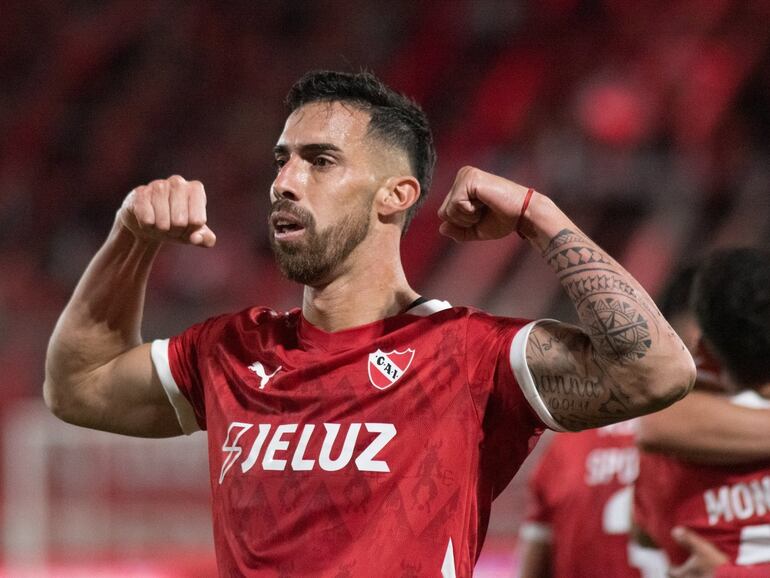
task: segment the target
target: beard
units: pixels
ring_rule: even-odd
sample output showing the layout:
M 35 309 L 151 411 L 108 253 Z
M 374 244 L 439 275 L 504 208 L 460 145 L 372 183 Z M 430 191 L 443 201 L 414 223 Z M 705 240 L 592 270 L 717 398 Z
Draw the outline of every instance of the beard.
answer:
M 344 218 L 318 232 L 314 217 L 307 211 L 288 200 L 281 200 L 273 205 L 272 212 L 283 211 L 291 214 L 299 219 L 304 229 L 303 239 L 299 242 L 281 243 L 277 242 L 271 225 L 270 244 L 281 272 L 290 280 L 309 286 L 318 286 L 328 281 L 333 274 L 354 250 L 366 237 L 370 228 L 369 217 L 373 196 L 366 202 L 362 203 L 361 207 L 348 213 Z

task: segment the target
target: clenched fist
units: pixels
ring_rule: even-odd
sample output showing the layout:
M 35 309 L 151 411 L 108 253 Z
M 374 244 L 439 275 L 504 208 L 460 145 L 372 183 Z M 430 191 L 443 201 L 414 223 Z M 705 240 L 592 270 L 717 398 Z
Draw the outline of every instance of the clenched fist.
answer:
M 177 174 L 166 179 L 155 180 L 144 186 L 139 186 L 129 193 L 118 212 L 117 219 L 139 239 L 162 241 L 168 240 L 206 247 L 213 247 L 217 239 L 214 233 L 206 224 L 206 197 L 203 185 L 198 181 L 188 181 Z
M 528 189 L 504 178 L 483 171 L 476 168 L 466 166 L 459 170 L 454 183 L 438 212 L 443 222 L 440 227 L 441 233 L 457 241 L 486 240 L 502 238 L 515 231 Z

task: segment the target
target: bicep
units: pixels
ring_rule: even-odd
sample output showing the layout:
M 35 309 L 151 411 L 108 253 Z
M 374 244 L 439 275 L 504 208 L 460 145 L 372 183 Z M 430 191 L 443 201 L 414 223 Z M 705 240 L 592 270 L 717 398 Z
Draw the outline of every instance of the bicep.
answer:
M 527 364 L 540 399 L 556 423 L 568 430 L 580 430 L 614 423 L 634 416 L 633 383 L 623 383 L 607 371 L 606 367 L 594 353 L 590 338 L 579 327 L 554 321 L 540 321 L 529 333 L 526 350 Z
M 150 344 L 143 344 L 127 351 L 93 372 L 88 378 L 79 397 L 82 414 L 80 425 L 120 434 L 144 437 L 171 437 L 182 433 L 176 414 L 168 398 L 152 361 Z

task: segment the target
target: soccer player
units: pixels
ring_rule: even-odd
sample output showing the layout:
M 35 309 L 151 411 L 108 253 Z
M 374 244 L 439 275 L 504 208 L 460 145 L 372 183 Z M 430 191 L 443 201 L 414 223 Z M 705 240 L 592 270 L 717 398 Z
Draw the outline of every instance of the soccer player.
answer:
M 657 544 L 664 548 L 673 565 L 683 565 L 670 572 L 684 572 L 694 564 L 682 544 L 691 545 L 688 536 L 699 535 L 724 552 L 729 563 L 715 571 L 716 576 L 744 575 L 748 570 L 739 569 L 736 575 L 730 566 L 764 565 L 765 575 L 770 575 L 770 544 L 770 458 L 746 464 L 728 455 L 722 459 L 723 465 L 707 465 L 659 454 L 643 456 L 635 496 L 638 522 Z M 713 364 L 721 367 L 721 380 L 733 389 L 732 402 L 739 406 L 770 408 L 770 270 L 770 252 L 758 249 L 734 249 L 717 252 L 704 263 L 697 274 L 693 297 L 693 304 L 702 333 L 699 347 L 701 357 L 713 358 Z M 673 411 L 673 419 L 682 418 L 681 412 Z M 690 414 L 688 419 L 703 419 L 699 415 Z M 682 528 L 671 535 L 674 527 Z
M 520 529 L 519 546 L 521 561 L 518 578 L 569 578 L 583 576 L 595 578 L 640 577 L 639 566 L 648 571 L 666 566 L 658 550 L 634 547 L 632 560 L 629 555 L 629 534 L 631 527 L 632 487 L 639 470 L 639 451 L 636 444 L 637 419 L 577 433 L 557 433 L 542 456 L 529 481 L 530 499 L 527 519 Z M 661 311 L 687 346 L 693 344 L 698 335 L 689 306 L 689 295 L 695 271 L 694 265 L 676 271 L 658 301 Z
M 640 285 L 544 195 L 473 167 L 462 168 L 441 207 L 441 232 L 458 241 L 485 240 L 521 233 L 549 264 L 576 307 L 581 325 L 502 318 L 419 295 L 406 281 L 400 261 L 400 239 L 429 188 L 435 155 L 426 117 L 415 104 L 369 75 L 321 71 L 303 76 L 288 93 L 289 115 L 273 152 L 277 173 L 270 189 L 270 238 L 281 272 L 305 287 L 302 307 L 282 313 L 261 306 L 209 319 L 172 338 L 142 344 L 139 333 L 146 281 L 159 246 L 168 240 L 211 248 L 216 238 L 206 219 L 203 184 L 176 176 L 133 189 L 119 208 L 112 231 L 80 280 L 53 333 L 46 362 L 45 399 L 56 416 L 79 425 L 135 436 L 171 436 L 207 430 L 216 552 L 221 576 L 470 576 L 486 532 L 491 502 L 511 479 L 545 425 L 556 430 L 602 426 L 662 408 L 688 393 L 695 375 L 692 358 Z

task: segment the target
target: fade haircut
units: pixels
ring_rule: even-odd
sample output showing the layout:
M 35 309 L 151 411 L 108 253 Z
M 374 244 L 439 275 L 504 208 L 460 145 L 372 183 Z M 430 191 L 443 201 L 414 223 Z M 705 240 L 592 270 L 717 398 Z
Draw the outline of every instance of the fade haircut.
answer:
M 770 250 L 757 248 L 736 248 L 717 251 L 707 258 L 697 272 L 693 292 L 693 306 L 704 337 L 726 369 L 742 386 L 755 387 L 770 382 Z
M 430 187 L 436 156 L 432 135 L 426 116 L 420 107 L 408 97 L 393 90 L 369 72 L 352 73 L 318 70 L 307 73 L 294 84 L 285 99 L 290 113 L 307 104 L 317 102 L 341 102 L 350 104 L 370 114 L 368 134 L 380 139 L 385 143 L 406 152 L 413 175 L 420 185 L 420 193 L 416 202 L 406 212 L 402 235 L 406 231 L 415 214 L 426 198 Z

